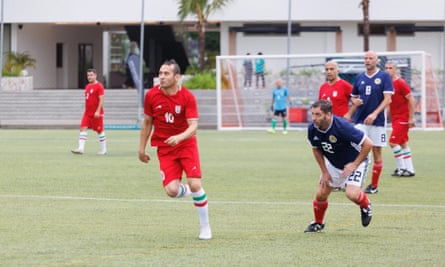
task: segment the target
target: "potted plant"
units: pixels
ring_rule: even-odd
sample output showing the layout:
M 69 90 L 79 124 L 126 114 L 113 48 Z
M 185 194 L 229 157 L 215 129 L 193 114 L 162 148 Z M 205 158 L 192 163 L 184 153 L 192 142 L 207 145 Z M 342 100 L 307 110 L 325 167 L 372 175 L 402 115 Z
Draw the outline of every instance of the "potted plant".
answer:
M 22 52 L 9 51 L 5 52 L 5 56 L 6 60 L 2 70 L 2 90 L 13 91 L 33 90 L 33 83 L 32 76 L 29 76 L 27 69 L 31 67 L 34 68 L 36 64 L 36 60 L 30 56 L 27 52 Z

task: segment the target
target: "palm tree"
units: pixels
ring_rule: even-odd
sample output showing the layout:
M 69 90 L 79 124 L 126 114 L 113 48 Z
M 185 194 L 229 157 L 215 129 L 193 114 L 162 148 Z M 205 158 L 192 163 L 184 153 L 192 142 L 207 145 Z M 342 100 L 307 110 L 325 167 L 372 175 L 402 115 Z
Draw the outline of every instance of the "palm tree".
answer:
M 36 63 L 36 60 L 30 56 L 27 52 L 22 52 L 9 51 L 4 53 L 6 57 L 6 61 L 3 67 L 3 75 L 6 76 L 20 76 L 25 69 L 29 67 L 35 67 Z
M 206 30 L 207 20 L 210 14 L 226 5 L 230 0 L 177 0 L 179 5 L 178 16 L 182 22 L 187 16 L 192 15 L 197 17 L 197 22 L 196 26 L 199 36 L 199 68 L 201 72 L 204 68 L 205 44 L 205 34 Z
M 364 47 L 364 51 L 368 51 L 369 49 L 369 39 L 370 31 L 369 12 L 369 4 L 370 0 L 362 0 L 360 4 L 362 8 L 363 12 L 363 27 Z

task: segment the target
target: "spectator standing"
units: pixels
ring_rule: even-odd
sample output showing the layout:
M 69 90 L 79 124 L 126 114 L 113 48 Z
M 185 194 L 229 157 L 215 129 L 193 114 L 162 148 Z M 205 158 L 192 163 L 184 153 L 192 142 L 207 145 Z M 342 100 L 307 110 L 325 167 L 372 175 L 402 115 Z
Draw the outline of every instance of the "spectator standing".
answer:
M 124 88 L 137 88 L 137 85 L 135 84 L 134 77 L 133 78 L 135 70 L 136 71 L 140 71 L 139 70 L 135 68 L 139 68 L 139 66 L 135 66 L 135 65 L 139 65 L 139 55 L 137 51 L 137 45 L 135 42 L 131 42 L 130 45 L 130 51 L 125 62 L 126 76 L 126 78 L 123 85 L 121 86 Z
M 256 84 L 256 88 L 259 88 L 259 80 L 261 79 L 262 88 L 264 89 L 265 87 L 265 65 L 265 59 L 261 57 L 255 59 L 255 66 Z M 262 52 L 258 52 L 258 55 L 261 56 L 262 54 Z
M 250 58 L 246 58 L 243 62 L 244 81 L 244 89 L 250 89 L 251 87 L 253 71 L 253 66 L 252 61 Z M 249 53 L 245 54 L 248 56 L 251 54 Z

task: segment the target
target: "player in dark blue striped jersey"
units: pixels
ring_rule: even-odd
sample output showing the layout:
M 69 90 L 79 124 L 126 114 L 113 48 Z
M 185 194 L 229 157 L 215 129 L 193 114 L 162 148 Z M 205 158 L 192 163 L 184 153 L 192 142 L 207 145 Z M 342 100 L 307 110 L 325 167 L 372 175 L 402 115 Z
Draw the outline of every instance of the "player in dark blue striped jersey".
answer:
M 351 108 L 345 116 L 347 118 L 351 118 L 358 128 L 364 131 L 374 144 L 372 150 L 373 162 L 371 183 L 366 187 L 365 192 L 373 194 L 377 193 L 378 181 L 383 168 L 382 147 L 387 146 L 386 123 L 386 117 L 385 110 L 390 103 L 393 92 L 393 86 L 391 77 L 384 70 L 380 70 L 377 66 L 378 60 L 376 53 L 372 51 L 367 51 L 364 56 L 366 71 L 358 75 L 354 83 L 351 98 L 353 104 Z
M 308 128 L 308 140 L 313 148 L 313 154 L 321 170 L 320 183 L 313 202 L 314 216 L 314 221 L 306 228 L 305 232 L 320 232 L 324 227 L 324 219 L 326 210 L 328 206 L 328 197 L 334 188 L 346 186 L 345 190 L 345 194 L 348 199 L 360 206 L 362 225 L 365 227 L 369 225 L 372 217 L 371 203 L 365 193 L 360 189 L 366 177 L 368 162 L 368 155 L 373 145 L 372 141 L 366 136 L 364 132 L 356 128 L 349 122 L 343 118 L 333 115 L 331 102 L 327 100 L 319 100 L 311 106 L 312 122 Z

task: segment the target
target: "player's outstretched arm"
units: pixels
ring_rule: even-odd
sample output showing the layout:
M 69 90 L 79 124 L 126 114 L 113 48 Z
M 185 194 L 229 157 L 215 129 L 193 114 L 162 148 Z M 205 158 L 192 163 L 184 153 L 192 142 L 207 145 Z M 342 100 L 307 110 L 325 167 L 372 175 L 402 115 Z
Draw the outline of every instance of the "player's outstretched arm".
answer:
M 150 159 L 149 155 L 145 152 L 146 146 L 151 133 L 152 125 L 152 117 L 146 115 L 141 125 L 140 138 L 139 148 L 138 155 L 140 161 L 146 163 L 148 163 Z

